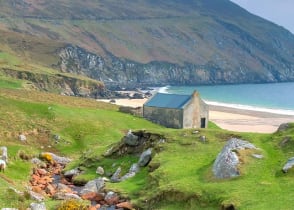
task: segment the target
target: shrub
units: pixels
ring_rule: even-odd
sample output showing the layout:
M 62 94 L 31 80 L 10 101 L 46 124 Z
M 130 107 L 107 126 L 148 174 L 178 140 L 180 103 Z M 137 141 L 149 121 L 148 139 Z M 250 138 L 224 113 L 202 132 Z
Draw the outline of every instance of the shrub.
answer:
M 45 160 L 50 163 L 53 163 L 53 158 L 51 154 L 49 153 L 42 153 L 40 156 L 41 159 Z
M 88 210 L 89 207 L 80 201 L 76 200 L 67 200 L 63 202 L 62 202 L 60 206 L 56 209 L 59 210 Z

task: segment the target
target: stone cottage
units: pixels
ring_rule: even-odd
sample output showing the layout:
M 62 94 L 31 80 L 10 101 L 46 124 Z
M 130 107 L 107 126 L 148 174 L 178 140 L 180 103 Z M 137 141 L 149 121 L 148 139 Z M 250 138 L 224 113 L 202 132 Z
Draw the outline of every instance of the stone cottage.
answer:
M 185 95 L 171 94 L 157 93 L 144 104 L 143 109 L 143 117 L 155 123 L 171 128 L 207 128 L 208 122 L 208 106 L 200 97 L 198 92 L 194 91 L 193 95 Z

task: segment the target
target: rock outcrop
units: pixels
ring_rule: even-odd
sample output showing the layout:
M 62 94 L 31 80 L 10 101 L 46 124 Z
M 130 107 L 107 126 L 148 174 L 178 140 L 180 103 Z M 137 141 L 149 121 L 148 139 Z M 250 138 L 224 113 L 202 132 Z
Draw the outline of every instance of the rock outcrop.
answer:
M 41 153 L 40 157 L 50 162 L 53 161 L 59 164 L 64 165 L 68 164 L 68 163 L 72 160 L 66 157 L 62 157 L 57 155 L 53 153 L 47 152 L 43 152 L 45 153 Z
M 128 131 L 128 132 L 122 139 L 118 144 L 113 145 L 110 149 L 105 152 L 104 156 L 107 157 L 113 156 L 114 157 L 118 156 L 122 156 L 126 154 L 134 154 L 141 155 L 142 153 L 150 148 L 153 148 L 154 152 L 158 152 L 160 151 L 162 147 L 161 145 L 165 143 L 164 138 L 161 134 L 152 133 L 144 131 Z
M 294 157 L 290 158 L 289 158 L 287 162 L 283 167 L 282 171 L 285 173 L 289 171 L 294 165 Z
M 249 149 L 256 149 L 256 147 L 252 144 L 247 141 L 242 140 L 235 138 L 233 138 L 229 140 L 218 155 L 213 165 L 213 173 L 216 178 L 222 179 L 235 177 L 240 175 L 240 172 L 238 167 L 240 162 L 238 156 L 237 152 L 240 150 Z
M 138 162 L 138 164 L 140 167 L 144 167 L 147 166 L 150 161 L 151 161 L 152 157 L 152 149 L 150 148 L 148 149 L 142 153 Z
M 31 210 L 46 210 L 46 206 L 44 202 L 40 203 L 31 203 L 30 206 Z
M 16 71 L 12 69 L 6 69 L 1 70 L 4 74 L 13 78 L 30 81 L 35 89 L 56 93 L 57 92 L 62 95 L 73 96 L 87 97 L 96 98 L 102 98 L 107 97 L 114 96 L 114 94 L 106 88 L 102 82 L 97 81 L 90 79 L 83 79 L 65 74 L 55 73 L 57 74 L 44 74 L 26 71 Z M 19 136 L 20 140 L 27 140 L 23 136 Z
M 101 178 L 97 178 L 99 179 L 92 180 L 88 182 L 87 183 L 83 188 L 80 193 L 81 195 L 85 195 L 84 194 L 92 192 L 97 193 L 99 192 L 104 188 L 105 184 L 104 180 Z
M 290 129 L 290 124 L 288 123 L 284 123 L 282 124 L 278 127 L 277 132 L 281 132 L 287 130 L 289 127 Z
M 121 156 L 125 155 L 130 154 L 138 156 L 138 161 L 132 164 L 127 173 L 121 175 L 122 169 L 120 166 L 111 175 L 110 181 L 115 182 L 120 182 L 135 176 L 139 172 L 140 168 L 148 166 L 152 159 L 152 158 L 156 152 L 161 152 L 162 146 L 165 142 L 163 136 L 153 133 L 149 133 L 145 131 L 133 131 L 129 130 L 127 134 L 122 138 L 120 142 L 115 145 L 113 145 L 110 149 L 105 152 L 104 157 L 112 157 Z M 152 171 L 156 170 L 160 165 L 156 164 L 149 167 Z
M 124 139 L 124 143 L 129 146 L 137 146 L 139 143 L 139 137 L 135 135 L 130 131 L 132 130 L 129 130 L 127 134 L 123 139 Z

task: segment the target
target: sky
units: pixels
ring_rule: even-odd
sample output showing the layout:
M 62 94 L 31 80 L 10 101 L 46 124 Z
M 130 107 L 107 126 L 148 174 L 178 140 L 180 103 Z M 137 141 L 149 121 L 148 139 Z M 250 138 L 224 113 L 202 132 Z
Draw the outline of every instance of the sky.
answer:
M 235 3 L 236 3 L 251 13 L 252 13 L 277 24 L 282 26 L 287 29 L 292 33 L 294 34 L 294 0 L 230 0 Z

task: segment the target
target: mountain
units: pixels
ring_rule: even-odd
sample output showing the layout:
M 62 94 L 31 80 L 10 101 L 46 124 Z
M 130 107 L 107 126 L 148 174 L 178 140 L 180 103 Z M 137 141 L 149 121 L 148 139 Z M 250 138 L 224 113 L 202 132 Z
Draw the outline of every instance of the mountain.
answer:
M 0 2 L 0 44 L 2 51 L 22 59 L 22 62 L 33 63 L 59 72 L 83 75 L 103 82 L 109 87 L 115 86 L 170 85 L 219 84 L 238 83 L 250 83 L 294 81 L 294 35 L 285 29 L 250 13 L 228 0 L 131 0 L 87 0 L 83 1 L 71 0 L 12 0 Z

